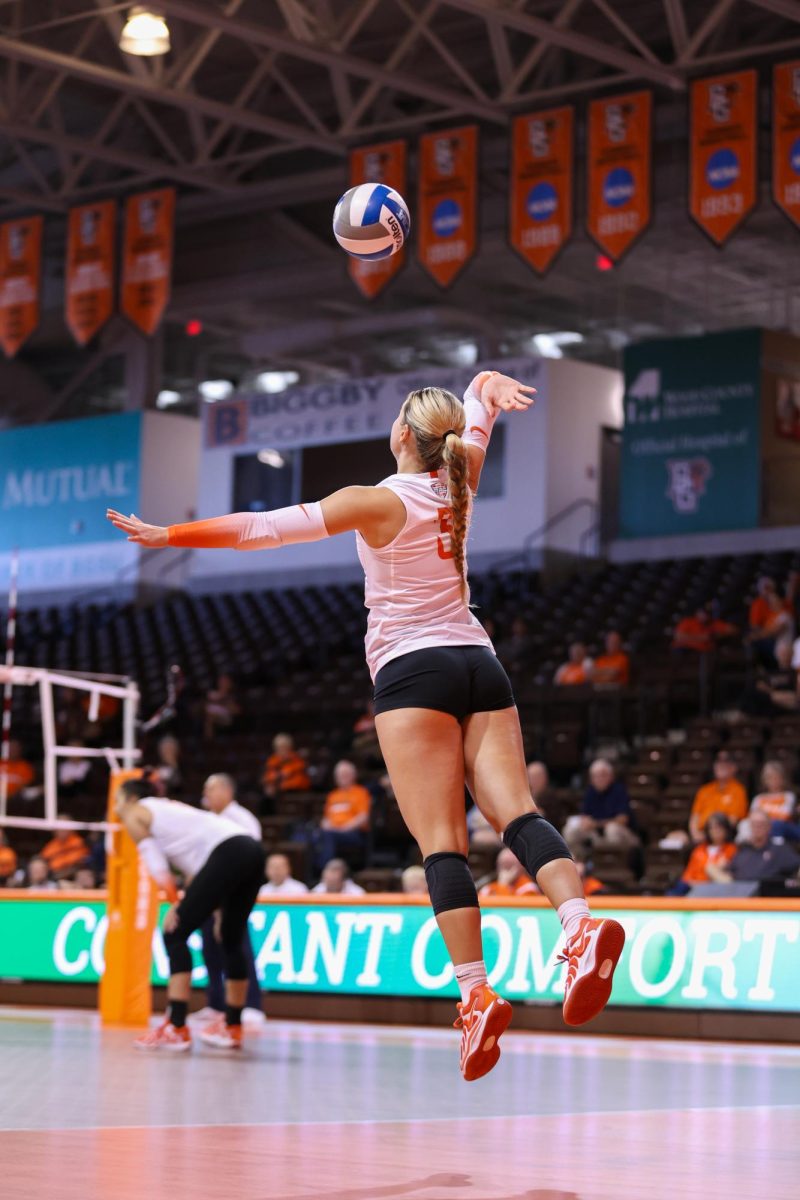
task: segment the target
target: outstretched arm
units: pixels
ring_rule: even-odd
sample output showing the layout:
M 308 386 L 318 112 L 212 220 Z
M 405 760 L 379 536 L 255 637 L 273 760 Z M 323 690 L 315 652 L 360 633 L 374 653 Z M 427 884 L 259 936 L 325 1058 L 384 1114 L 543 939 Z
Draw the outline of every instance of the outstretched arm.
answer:
M 463 439 L 466 444 L 469 469 L 469 485 L 472 492 L 477 492 L 478 485 L 494 423 L 500 412 L 525 411 L 534 403 L 535 388 L 520 383 L 512 378 L 496 372 L 482 372 L 473 379 L 464 395 L 466 426 Z

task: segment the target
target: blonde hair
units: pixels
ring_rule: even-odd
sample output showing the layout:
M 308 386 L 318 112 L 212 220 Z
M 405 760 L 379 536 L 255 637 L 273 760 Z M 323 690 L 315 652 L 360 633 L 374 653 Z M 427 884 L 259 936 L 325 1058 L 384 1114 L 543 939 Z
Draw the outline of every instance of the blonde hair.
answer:
M 463 405 L 453 393 L 438 387 L 428 387 L 412 391 L 408 396 L 401 410 L 400 419 L 407 424 L 415 436 L 418 454 L 424 468 L 432 472 L 446 467 L 448 478 L 448 497 L 452 512 L 451 546 L 454 563 L 461 582 L 461 598 L 467 601 L 466 560 L 466 543 L 470 503 L 466 447 L 462 439 L 466 423 Z

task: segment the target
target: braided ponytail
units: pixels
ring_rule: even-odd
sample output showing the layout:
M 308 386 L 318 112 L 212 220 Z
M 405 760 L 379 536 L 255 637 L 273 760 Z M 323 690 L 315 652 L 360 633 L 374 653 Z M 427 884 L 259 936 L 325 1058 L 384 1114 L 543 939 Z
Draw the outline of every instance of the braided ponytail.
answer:
M 411 428 L 416 440 L 418 453 L 423 467 L 432 472 L 446 467 L 448 476 L 448 497 L 452 511 L 451 547 L 454 564 L 460 579 L 461 597 L 466 603 L 468 596 L 466 573 L 466 545 L 470 503 L 466 446 L 462 439 L 466 423 L 463 404 L 450 391 L 436 387 L 428 387 L 410 393 L 401 411 L 401 420 Z

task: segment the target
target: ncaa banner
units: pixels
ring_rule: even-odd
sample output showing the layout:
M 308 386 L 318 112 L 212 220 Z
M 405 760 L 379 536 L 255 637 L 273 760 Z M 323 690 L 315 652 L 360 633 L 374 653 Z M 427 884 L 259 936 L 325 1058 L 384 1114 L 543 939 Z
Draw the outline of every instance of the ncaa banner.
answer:
M 796 226 L 800 226 L 800 59 L 792 62 L 775 65 L 773 76 L 772 176 L 772 196 L 775 203 Z
M 418 258 L 422 266 L 442 288 L 451 285 L 476 250 L 478 129 L 475 125 L 424 135 L 419 142 Z
M 0 227 L 0 344 L 7 357 L 13 358 L 39 324 L 41 257 L 43 219 L 40 215 L 2 223 Z
M 116 204 L 113 200 L 71 209 L 69 214 L 65 280 L 65 317 L 68 328 L 79 345 L 84 346 L 97 334 L 112 314 L 114 305 L 114 260 L 116 216 Z
M 513 121 L 510 203 L 510 239 L 512 248 L 539 274 L 544 276 L 573 232 L 574 108 L 564 107 L 520 116 Z
M 590 236 L 610 258 L 618 262 L 650 224 L 652 209 L 651 187 L 652 123 L 652 94 L 644 91 L 593 101 L 589 105 L 588 139 L 587 204 L 587 229 Z
M 702 231 L 718 246 L 722 246 L 755 206 L 757 195 L 757 76 L 754 69 L 695 81 L 691 91 L 690 162 L 690 214 Z
M 350 157 L 350 187 L 365 183 L 381 183 L 405 196 L 407 172 L 407 144 L 402 139 L 352 150 Z M 375 298 L 396 275 L 405 263 L 405 248 L 389 257 L 372 261 L 359 260 L 348 256 L 348 270 L 351 278 L 364 296 L 369 299 Z
M 756 528 L 760 513 L 761 332 L 753 328 L 697 337 L 659 340 L 632 345 L 624 351 L 625 399 L 621 465 L 620 536 L 644 537 Z
M 144 334 L 153 335 L 158 328 L 169 300 L 171 289 L 174 227 L 175 191 L 171 187 L 134 195 L 128 198 L 126 208 L 122 271 L 121 310 Z

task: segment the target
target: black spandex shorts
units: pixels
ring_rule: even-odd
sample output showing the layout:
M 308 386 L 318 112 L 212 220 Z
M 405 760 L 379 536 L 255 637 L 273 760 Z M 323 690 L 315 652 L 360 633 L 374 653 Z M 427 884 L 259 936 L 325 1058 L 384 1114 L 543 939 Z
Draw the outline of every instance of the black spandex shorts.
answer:
M 506 672 L 491 650 L 484 646 L 436 646 L 413 651 L 389 661 L 377 674 L 374 687 L 374 714 L 402 708 L 426 708 L 448 713 L 460 721 L 470 714 L 513 707 L 515 703 L 512 688 Z

